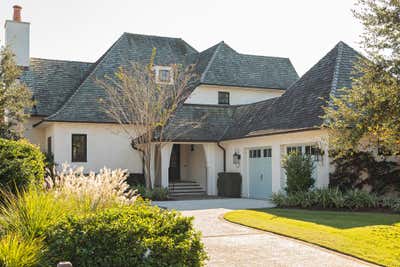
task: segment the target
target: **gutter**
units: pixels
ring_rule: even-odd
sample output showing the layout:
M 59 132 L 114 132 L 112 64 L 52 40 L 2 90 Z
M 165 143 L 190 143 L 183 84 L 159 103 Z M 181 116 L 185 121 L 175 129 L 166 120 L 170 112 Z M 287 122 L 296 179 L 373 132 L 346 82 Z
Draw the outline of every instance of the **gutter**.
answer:
M 226 150 L 220 143 L 220 141 L 217 142 L 218 147 L 222 149 L 223 153 L 223 171 L 226 172 Z

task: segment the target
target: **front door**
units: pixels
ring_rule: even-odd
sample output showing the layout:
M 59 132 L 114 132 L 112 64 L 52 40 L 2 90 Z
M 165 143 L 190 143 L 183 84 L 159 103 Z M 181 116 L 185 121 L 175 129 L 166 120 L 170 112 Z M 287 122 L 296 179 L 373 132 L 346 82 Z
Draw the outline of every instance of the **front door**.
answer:
M 272 148 L 257 148 L 249 150 L 249 194 L 250 198 L 254 198 L 261 199 L 270 198 L 272 194 Z
M 171 154 L 169 170 L 169 181 L 172 182 L 176 182 L 180 180 L 180 145 L 178 144 L 174 144 L 172 149 Z

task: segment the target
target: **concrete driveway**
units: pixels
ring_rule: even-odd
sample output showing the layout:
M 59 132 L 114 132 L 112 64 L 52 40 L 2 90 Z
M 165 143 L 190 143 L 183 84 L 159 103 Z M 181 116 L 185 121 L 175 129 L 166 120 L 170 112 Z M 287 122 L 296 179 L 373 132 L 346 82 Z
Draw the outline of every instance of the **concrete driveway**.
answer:
M 348 266 L 375 266 L 371 264 L 303 242 L 266 232 L 253 229 L 228 222 L 223 219 L 223 214 L 231 210 L 240 209 L 268 208 L 273 206 L 270 202 L 263 200 L 239 199 L 209 199 L 205 200 L 193 200 L 153 202 L 153 204 L 166 208 L 180 210 L 185 216 L 192 216 L 195 218 L 194 223 L 195 227 L 202 232 L 202 238 L 209 256 L 208 266 L 319 266 L 335 266 L 339 267 Z

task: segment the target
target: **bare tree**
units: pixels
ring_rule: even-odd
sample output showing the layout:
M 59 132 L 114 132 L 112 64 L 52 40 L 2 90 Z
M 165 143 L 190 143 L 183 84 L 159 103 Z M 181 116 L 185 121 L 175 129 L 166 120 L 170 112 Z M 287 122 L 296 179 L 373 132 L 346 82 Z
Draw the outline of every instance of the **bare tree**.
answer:
M 189 88 L 196 79 L 192 64 L 185 68 L 181 65 L 175 64 L 170 65 L 163 69 L 161 69 L 167 72 L 161 73 L 154 64 L 154 60 L 157 49 L 153 48 L 152 55 L 148 64 L 133 62 L 130 67 L 126 68 L 120 67 L 113 77 L 106 77 L 98 82 L 104 88 L 107 95 L 107 99 L 102 99 L 103 106 L 108 115 L 118 123 L 131 140 L 132 147 L 142 152 L 145 180 L 147 189 L 151 189 L 153 176 L 151 178 L 151 159 L 153 156 L 154 147 L 168 141 L 170 136 L 164 136 L 164 131 L 168 122 L 171 118 L 178 107 L 186 98 L 190 92 Z

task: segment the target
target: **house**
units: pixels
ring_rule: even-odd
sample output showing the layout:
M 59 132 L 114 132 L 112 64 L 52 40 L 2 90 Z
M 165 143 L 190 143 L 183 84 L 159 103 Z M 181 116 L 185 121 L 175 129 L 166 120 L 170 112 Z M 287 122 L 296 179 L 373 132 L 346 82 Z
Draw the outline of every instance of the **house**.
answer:
M 171 184 L 189 185 L 210 195 L 217 195 L 217 176 L 219 172 L 240 172 L 243 178 L 242 187 L 242 197 L 265 198 L 285 187 L 285 176 L 281 164 L 282 156 L 291 151 L 301 151 L 312 155 L 315 160 L 316 187 L 328 186 L 330 165 L 327 146 L 328 134 L 321 126 L 322 105 L 342 87 L 351 87 L 351 71 L 359 54 L 345 43 L 340 42 L 300 78 L 288 58 L 270 57 L 241 54 L 222 41 L 202 52 L 197 51 L 182 39 L 124 33 L 95 63 L 31 58 L 29 54 L 29 23 L 21 22 L 21 8 L 15 5 L 13 20 L 7 20 L 5 25 L 6 43 L 15 53 L 17 62 L 24 70 L 20 80 L 32 90 L 36 104 L 31 113 L 31 117 L 27 124 L 26 138 L 40 146 L 42 150 L 53 154 L 57 163 L 68 163 L 74 166 L 83 166 L 87 170 L 96 171 L 103 167 L 127 169 L 131 173 L 142 173 L 141 153 L 131 148 L 129 139 L 115 122 L 106 113 L 99 104 L 99 99 L 106 97 L 104 90 L 94 81 L 108 75 L 113 75 L 119 66 L 127 66 L 132 62 L 144 62 L 150 58 L 153 46 L 157 49 L 155 63 L 159 77 L 168 77 L 169 64 L 194 64 L 200 75 L 197 84 L 183 105 L 177 110 L 166 129 L 170 141 L 164 143 L 154 157 L 152 163 L 156 185 L 167 187 Z M 205 114 L 205 118 L 193 129 L 181 122 L 200 119 Z M 160 171 L 155 173 L 155 165 L 161 165 Z

